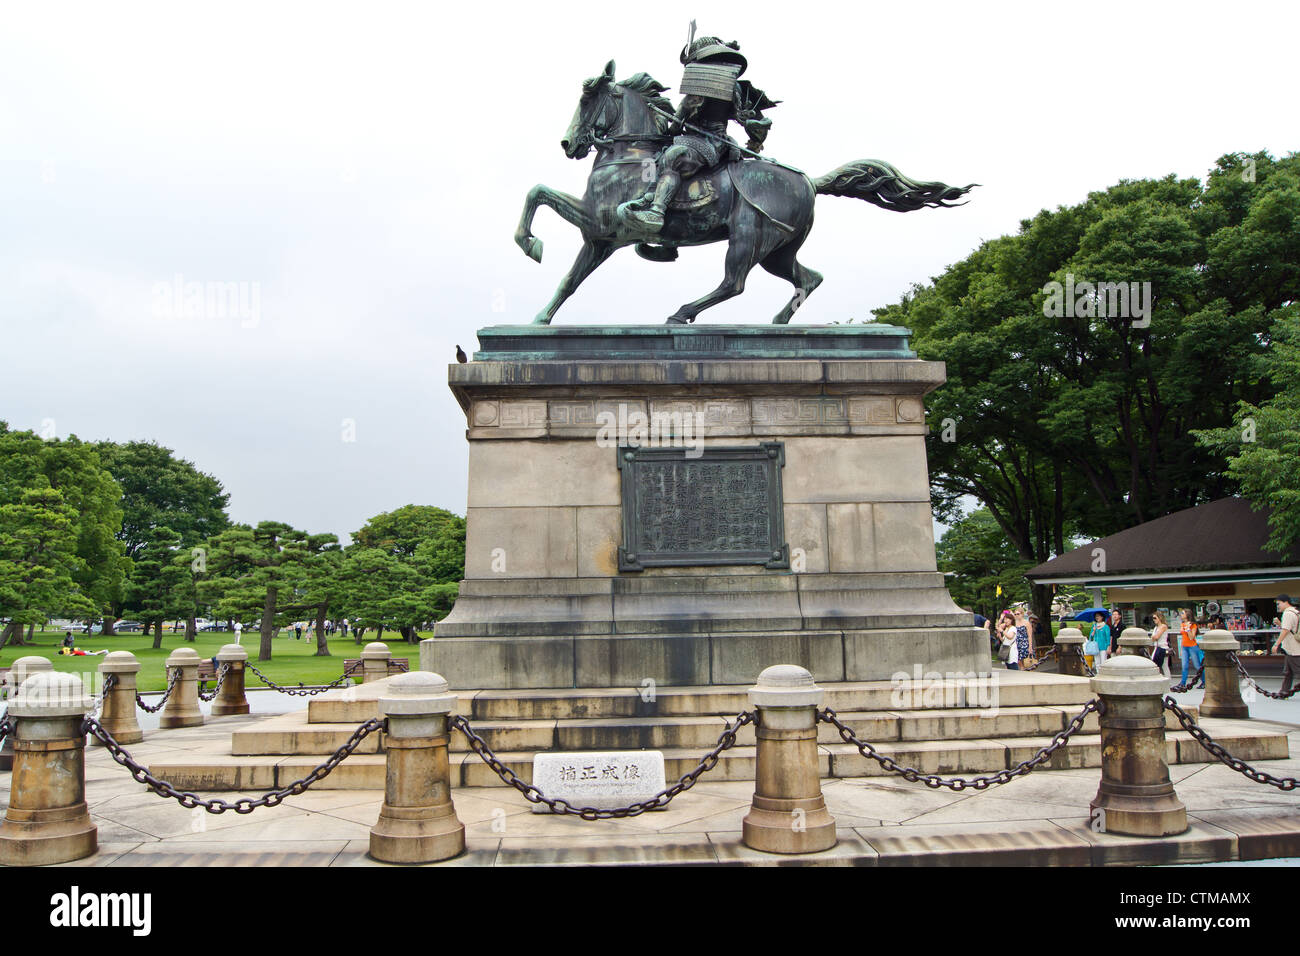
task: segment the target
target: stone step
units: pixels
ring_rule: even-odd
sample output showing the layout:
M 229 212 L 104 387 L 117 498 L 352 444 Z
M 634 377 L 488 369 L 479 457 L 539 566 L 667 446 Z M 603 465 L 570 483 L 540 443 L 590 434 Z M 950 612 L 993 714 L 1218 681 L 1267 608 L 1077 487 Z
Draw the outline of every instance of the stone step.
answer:
M 471 721 L 471 725 L 494 751 L 525 752 L 696 748 L 704 751 L 715 745 L 726 724 L 722 716 L 681 717 Z M 1075 707 L 1009 707 L 990 712 L 973 709 L 848 713 L 840 715 L 859 737 L 872 741 L 916 741 L 1053 735 L 1065 728 L 1078 711 Z M 232 732 L 232 755 L 327 755 L 346 743 L 356 728 L 352 723 L 308 723 L 306 713 L 300 712 L 261 720 L 255 727 Z M 372 735 L 363 741 L 356 753 L 382 752 L 382 735 Z M 840 742 L 838 731 L 825 722 L 819 726 L 819 740 L 824 743 Z M 456 733 L 451 736 L 451 752 L 466 752 L 470 747 L 462 734 Z M 750 724 L 740 730 L 739 743 L 753 746 L 755 729 Z M 1097 717 L 1090 714 L 1084 728 L 1096 733 Z M 1171 730 L 1179 726 L 1171 713 L 1166 720 Z
M 201 791 L 254 791 L 284 786 L 309 774 L 322 760 L 321 755 L 245 756 L 189 754 L 157 760 L 149 766 L 152 773 L 180 788 Z M 1050 736 L 984 739 L 872 742 L 878 752 L 920 772 L 953 775 L 987 774 L 1016 765 L 1052 742 Z M 1206 718 L 1201 725 L 1234 755 L 1248 762 L 1288 758 L 1286 733 L 1250 721 Z M 384 789 L 386 756 L 382 754 L 354 754 L 314 787 L 318 789 Z M 887 773 L 879 764 L 862 756 L 854 746 L 842 743 L 822 743 L 818 748 L 819 772 L 823 778 L 881 776 Z M 1100 735 L 1080 733 L 1041 770 L 1101 767 Z M 472 751 L 451 754 L 452 786 L 475 787 L 500 785 L 497 775 Z M 739 745 L 724 753 L 707 778 L 714 780 L 753 780 L 756 748 Z M 1186 731 L 1168 731 L 1165 756 L 1167 764 L 1210 762 L 1213 758 Z M 670 783 L 695 767 L 707 748 L 664 748 L 666 777 Z M 526 782 L 531 779 L 533 752 L 499 751 L 497 756 Z
M 651 687 L 469 691 L 461 693 L 458 711 L 474 721 L 553 720 L 599 718 L 645 718 L 687 716 L 732 717 L 749 708 L 748 685 L 695 687 Z M 879 681 L 824 684 L 824 705 L 845 713 L 953 708 L 970 709 L 1081 705 L 1093 697 L 1088 679 L 1063 675 L 1026 672 L 995 671 L 983 678 L 967 680 L 935 680 Z M 308 711 L 311 723 L 358 723 L 378 715 L 377 700 L 386 682 L 379 682 L 328 692 L 309 700 Z

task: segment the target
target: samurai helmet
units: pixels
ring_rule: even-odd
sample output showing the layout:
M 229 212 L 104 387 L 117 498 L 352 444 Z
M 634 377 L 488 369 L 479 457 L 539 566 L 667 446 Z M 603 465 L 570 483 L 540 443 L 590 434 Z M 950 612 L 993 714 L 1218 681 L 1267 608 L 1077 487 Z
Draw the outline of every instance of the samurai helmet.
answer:
M 735 42 L 724 42 L 716 37 L 702 37 L 692 41 L 681 50 L 680 58 L 681 64 L 704 63 L 723 65 L 727 64 L 739 67 L 739 73 L 743 74 L 747 66 L 747 60 L 739 51 L 739 44 Z

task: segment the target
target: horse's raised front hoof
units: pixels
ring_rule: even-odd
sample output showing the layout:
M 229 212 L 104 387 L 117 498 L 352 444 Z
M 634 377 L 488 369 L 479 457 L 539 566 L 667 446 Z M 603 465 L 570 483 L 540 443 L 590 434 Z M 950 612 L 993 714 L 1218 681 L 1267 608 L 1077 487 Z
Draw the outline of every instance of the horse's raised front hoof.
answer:
M 543 241 L 535 237 L 522 237 L 516 241 L 521 248 L 530 258 L 539 263 L 542 261 L 543 251 Z

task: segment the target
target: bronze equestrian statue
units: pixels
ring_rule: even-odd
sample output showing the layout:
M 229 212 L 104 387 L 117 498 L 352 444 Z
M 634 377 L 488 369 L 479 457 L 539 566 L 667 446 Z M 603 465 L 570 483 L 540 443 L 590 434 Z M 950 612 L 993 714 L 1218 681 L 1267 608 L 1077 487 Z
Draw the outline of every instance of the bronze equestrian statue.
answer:
M 582 282 L 619 247 L 635 245 L 640 256 L 656 261 L 672 261 L 678 246 L 728 241 L 724 280 L 713 292 L 680 307 L 668 323 L 691 323 L 700 312 L 743 292 L 748 273 L 757 265 L 795 285 L 796 293 L 772 321 L 784 325 L 823 278 L 797 261 L 797 253 L 811 229 L 815 195 L 851 196 L 900 213 L 930 206 L 950 206 L 972 188 L 911 180 L 885 161 L 863 160 L 849 163 L 814 181 L 793 167 L 758 156 L 771 123 L 761 113 L 777 104 L 740 76 L 748 66 L 737 45 L 706 37 L 689 42 L 682 52 L 684 99 L 676 112 L 661 94 L 668 89 L 643 72 L 617 83 L 612 60 L 601 74 L 584 82 L 582 96 L 561 145 L 569 159 L 583 159 L 593 147 L 598 151 L 582 198 L 537 185 L 529 192 L 514 240 L 534 260 L 541 262 L 543 243 L 531 233 L 533 216 L 545 204 L 582 231 L 584 243 L 574 264 L 534 323 L 547 324 Z M 725 135 L 728 121 L 739 121 L 749 136 L 747 148 Z

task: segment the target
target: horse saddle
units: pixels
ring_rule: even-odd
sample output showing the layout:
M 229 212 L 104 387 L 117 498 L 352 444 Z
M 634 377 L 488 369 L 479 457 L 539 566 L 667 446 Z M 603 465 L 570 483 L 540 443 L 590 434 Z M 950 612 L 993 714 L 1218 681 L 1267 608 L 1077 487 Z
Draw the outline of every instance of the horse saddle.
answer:
M 674 199 L 670 202 L 668 207 L 670 211 L 692 211 L 700 209 L 716 201 L 718 192 L 714 179 L 706 173 L 685 181 L 678 189 Z

